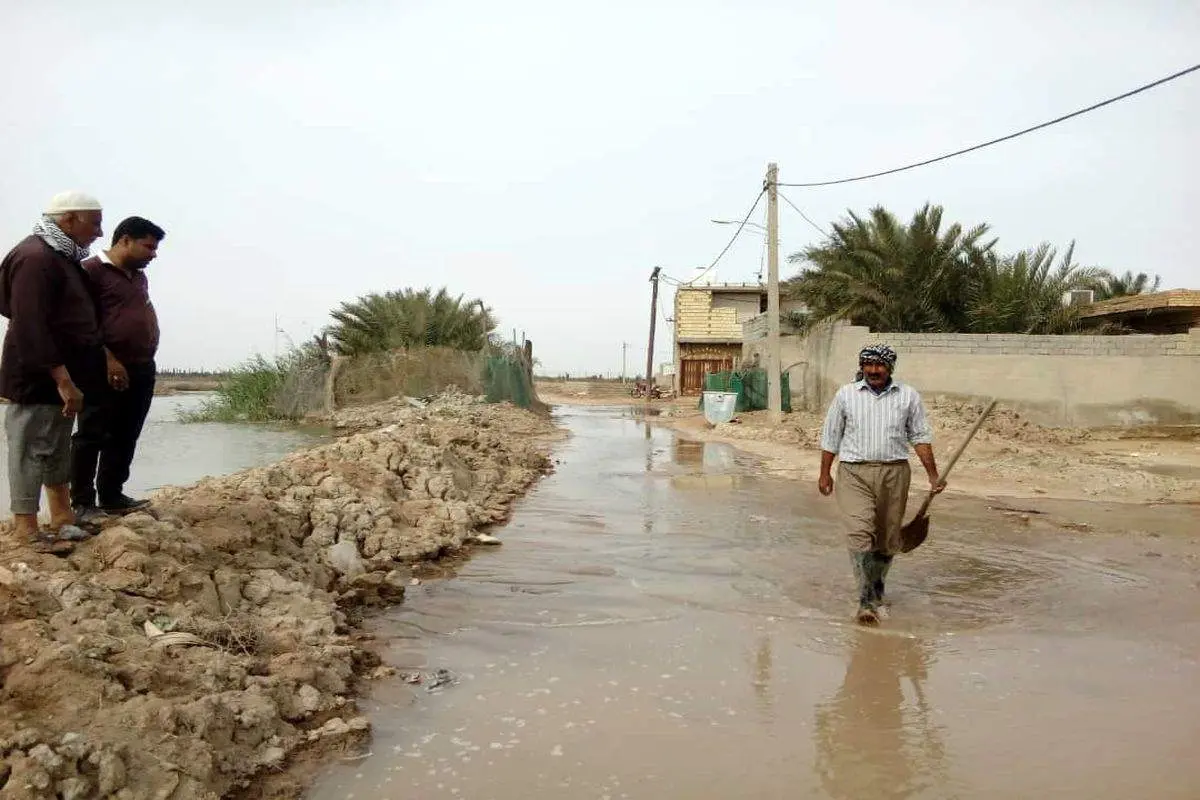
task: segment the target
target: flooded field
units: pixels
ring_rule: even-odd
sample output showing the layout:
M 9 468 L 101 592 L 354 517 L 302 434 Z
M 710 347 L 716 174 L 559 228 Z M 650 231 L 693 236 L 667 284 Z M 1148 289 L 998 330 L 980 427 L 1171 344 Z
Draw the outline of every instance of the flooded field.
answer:
M 199 393 L 155 397 L 139 443 L 126 492 L 134 496 L 141 496 L 154 489 L 170 485 L 186 485 L 208 476 L 229 474 L 247 468 L 268 464 L 299 448 L 315 443 L 319 440 L 318 432 L 275 426 L 210 423 L 186 424 L 179 421 L 181 412 L 197 409 L 207 398 L 208 394 Z M 0 507 L 7 510 L 9 502 L 7 481 L 0 481 Z M 7 459 L 7 453 L 4 441 L 0 437 L 0 459 Z
M 691 442 L 606 408 L 564 410 L 572 438 L 561 450 L 559 470 L 520 503 L 498 549 L 479 551 L 453 578 L 412 587 L 405 604 L 374 621 L 386 661 L 404 670 L 448 670 L 453 681 L 436 687 L 390 679 L 365 701 L 376 730 L 368 752 L 351 756 L 322 776 L 308 796 L 314 800 L 353 798 L 1013 798 L 1196 798 L 1200 792 L 1200 767 L 1193 754 L 1200 737 L 1200 604 L 1196 574 L 1196 507 L 1132 507 L 1043 500 L 1013 504 L 948 496 L 936 506 L 930 543 L 898 560 L 890 579 L 893 613 L 877 631 L 851 625 L 852 583 L 832 501 L 819 497 L 812 486 L 764 476 L 755 461 L 724 444 Z

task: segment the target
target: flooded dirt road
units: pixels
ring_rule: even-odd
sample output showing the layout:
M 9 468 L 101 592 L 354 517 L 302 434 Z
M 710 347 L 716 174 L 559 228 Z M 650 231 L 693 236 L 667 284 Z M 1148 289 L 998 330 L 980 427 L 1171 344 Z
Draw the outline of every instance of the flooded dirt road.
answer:
M 753 459 L 718 443 L 695 443 L 606 409 L 565 409 L 561 417 L 572 433 L 558 470 L 519 504 L 501 548 L 479 552 L 451 579 L 414 586 L 404 604 L 374 622 L 387 661 L 403 669 L 450 670 L 457 681 L 433 690 L 390 679 L 363 702 L 376 728 L 367 756 L 346 759 L 319 779 L 310 798 L 811 798 L 1194 798 L 1200 795 L 1200 663 L 1195 507 L 1126 508 L 1043 502 L 1007 506 L 948 495 L 936 510 L 929 544 L 896 562 L 889 585 L 894 611 L 879 631 L 847 624 L 854 607 L 849 563 L 836 527 L 836 508 L 809 486 L 763 476 Z

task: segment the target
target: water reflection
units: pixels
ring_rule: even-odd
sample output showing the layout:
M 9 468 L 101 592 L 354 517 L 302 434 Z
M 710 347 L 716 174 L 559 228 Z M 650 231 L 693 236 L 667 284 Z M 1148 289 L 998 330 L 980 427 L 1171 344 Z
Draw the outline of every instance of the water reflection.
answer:
M 863 798 L 905 798 L 914 796 L 933 785 L 944 785 L 945 751 L 940 728 L 933 721 L 923 689 L 933 654 L 925 639 L 856 630 L 850 643 L 850 654 L 842 684 L 831 698 L 817 707 L 814 732 L 817 770 L 826 792 L 840 800 L 859 800 Z M 912 687 L 916 702 L 906 702 L 903 683 L 906 679 Z
M 731 472 L 737 467 L 734 449 L 728 444 L 717 442 L 708 442 L 676 438 L 673 443 L 671 452 L 673 461 L 680 466 L 699 466 L 703 472 Z
M 769 634 L 764 633 L 760 636 L 755 654 L 753 669 L 751 673 L 753 677 L 752 684 L 760 714 L 768 721 L 773 718 L 773 700 L 771 689 L 772 669 L 773 665 L 772 640 Z

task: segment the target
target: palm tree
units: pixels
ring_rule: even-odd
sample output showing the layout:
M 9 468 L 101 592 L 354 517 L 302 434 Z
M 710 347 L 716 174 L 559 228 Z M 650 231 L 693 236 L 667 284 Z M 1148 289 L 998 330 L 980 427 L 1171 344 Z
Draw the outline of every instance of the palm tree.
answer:
M 1078 308 L 1064 303 L 1064 296 L 1073 289 L 1090 288 L 1105 274 L 1100 270 L 1080 267 L 1073 263 L 1073 241 L 1055 269 L 1054 264 L 1056 251 L 1047 243 L 1011 256 L 1000 257 L 990 253 L 983 270 L 978 273 L 969 295 L 967 331 L 974 333 L 1062 334 L 1079 329 Z
M 1122 276 L 1107 272 L 1102 273 L 1092 287 L 1095 291 L 1095 297 L 1097 301 L 1158 291 L 1161 283 L 1161 276 L 1155 274 L 1152 278 L 1146 273 L 1139 273 L 1135 274 L 1131 271 L 1126 271 Z
M 340 307 L 331 313 L 335 323 L 327 331 L 331 346 L 340 355 L 355 355 L 407 348 L 440 346 L 469 351 L 480 351 L 488 345 L 490 335 L 497 325 L 491 310 L 479 299 L 463 302 L 463 296 L 452 297 L 444 287 L 435 294 L 428 288 L 418 291 L 410 289 L 365 295 L 354 301 L 342 303 Z
M 810 310 L 808 325 L 839 318 L 882 332 L 964 331 L 967 325 L 967 298 L 997 240 L 985 238 L 990 228 L 985 223 L 966 230 L 956 222 L 943 230 L 943 208 L 925 204 L 906 226 L 883 207 L 873 207 L 865 219 L 851 211 L 846 219 L 834 224 L 827 240 L 789 257 L 789 262 L 806 264 L 801 273 L 785 284 L 787 295 L 802 300 Z

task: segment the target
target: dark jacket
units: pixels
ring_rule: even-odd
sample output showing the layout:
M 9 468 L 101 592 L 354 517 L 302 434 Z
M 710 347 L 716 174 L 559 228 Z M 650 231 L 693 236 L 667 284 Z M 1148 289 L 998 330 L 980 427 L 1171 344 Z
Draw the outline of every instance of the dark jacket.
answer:
M 78 263 L 54 250 L 39 237 L 31 235 L 16 245 L 0 264 L 0 314 L 9 320 L 0 355 L 0 396 L 18 404 L 58 404 L 62 402 L 50 370 L 57 366 L 65 366 L 76 384 L 85 395 L 104 391 L 106 371 L 103 341 L 96 304 L 85 272 Z

